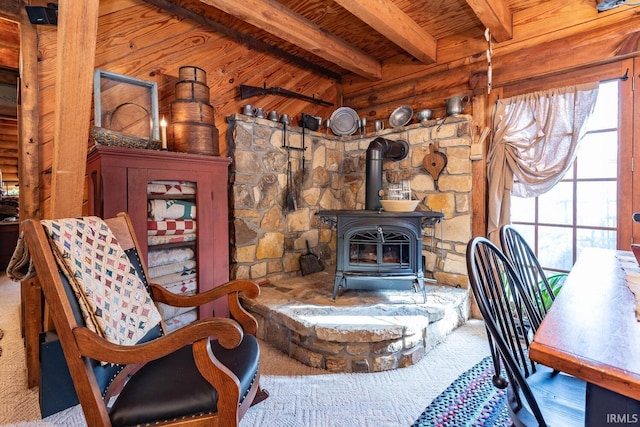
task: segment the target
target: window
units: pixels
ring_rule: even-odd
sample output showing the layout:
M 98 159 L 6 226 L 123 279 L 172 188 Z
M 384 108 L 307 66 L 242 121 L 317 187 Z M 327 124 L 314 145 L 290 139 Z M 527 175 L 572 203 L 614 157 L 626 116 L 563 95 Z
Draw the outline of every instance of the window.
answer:
M 512 197 L 511 220 L 513 224 L 534 249 L 542 266 L 550 272 L 568 272 L 574 264 L 582 249 L 586 247 L 597 247 L 615 249 L 617 245 L 618 207 L 618 136 L 619 132 L 618 91 L 618 80 L 600 84 L 595 110 L 588 122 L 587 133 L 582 141 L 574 164 L 564 177 L 552 190 L 536 198 L 526 198 Z

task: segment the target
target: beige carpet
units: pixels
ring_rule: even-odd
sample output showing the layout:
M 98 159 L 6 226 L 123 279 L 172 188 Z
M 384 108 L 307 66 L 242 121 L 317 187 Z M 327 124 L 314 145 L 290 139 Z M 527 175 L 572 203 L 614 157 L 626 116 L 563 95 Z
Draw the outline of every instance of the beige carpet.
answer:
M 330 374 L 323 370 L 311 368 L 287 357 L 266 343 L 261 343 L 263 376 L 262 383 L 271 395 L 267 400 L 250 409 L 241 422 L 241 427 L 383 427 L 411 426 L 428 404 L 459 375 L 489 354 L 484 327 L 480 321 L 471 321 L 453 332 L 444 343 L 432 350 L 416 366 L 379 373 L 349 374 Z M 6 332 L 2 342 L 4 353 L 0 358 L 0 424 L 26 426 L 85 426 L 80 407 L 74 407 L 40 421 L 37 387 L 27 391 L 24 354 L 19 327 L 19 285 L 9 281 L 3 274 L 0 278 L 0 328 Z

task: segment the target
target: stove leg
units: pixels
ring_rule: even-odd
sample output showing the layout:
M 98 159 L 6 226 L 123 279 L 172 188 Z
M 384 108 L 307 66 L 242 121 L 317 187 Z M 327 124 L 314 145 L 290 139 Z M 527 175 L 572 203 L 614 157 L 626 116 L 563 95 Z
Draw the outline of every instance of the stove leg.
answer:
M 416 280 L 416 287 L 420 289 L 422 291 L 423 297 L 423 303 L 425 303 L 425 305 L 427 301 L 426 290 L 424 283 L 424 279 L 422 277 L 418 277 Z
M 337 294 L 339 288 L 344 286 L 344 279 L 345 281 L 344 275 L 340 273 L 336 273 L 336 277 L 334 283 L 333 296 L 333 300 L 336 300 Z

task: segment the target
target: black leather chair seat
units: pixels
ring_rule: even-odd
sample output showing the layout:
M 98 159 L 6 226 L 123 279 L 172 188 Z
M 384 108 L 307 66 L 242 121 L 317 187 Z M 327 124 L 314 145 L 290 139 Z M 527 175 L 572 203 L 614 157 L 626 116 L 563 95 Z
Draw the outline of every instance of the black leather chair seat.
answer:
M 169 420 L 198 413 L 215 412 L 217 407 L 218 395 L 216 391 L 199 373 L 194 361 L 191 346 L 187 346 L 163 358 L 150 362 L 140 369 L 128 382 L 111 409 L 110 416 L 113 426 L 137 425 L 160 420 Z M 230 350 L 224 348 L 215 341 L 211 343 L 212 350 L 216 357 L 239 378 L 241 386 L 241 400 L 247 393 L 257 373 L 259 357 L 258 341 L 251 335 L 244 335 L 242 342 L 237 348 Z

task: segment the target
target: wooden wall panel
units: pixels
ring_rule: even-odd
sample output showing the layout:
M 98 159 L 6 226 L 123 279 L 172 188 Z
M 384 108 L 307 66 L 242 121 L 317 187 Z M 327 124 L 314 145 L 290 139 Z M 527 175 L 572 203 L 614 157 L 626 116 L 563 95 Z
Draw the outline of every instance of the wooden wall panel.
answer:
M 486 104 L 491 97 L 486 96 L 486 41 L 472 30 L 447 34 L 438 40 L 438 64 L 426 65 L 391 54 L 382 62 L 383 80 L 373 82 L 349 74 L 340 82 L 279 56 L 264 53 L 208 27 L 206 17 L 189 19 L 140 0 L 111 0 L 101 2 L 95 60 L 98 68 L 156 82 L 159 88 L 160 112 L 167 117 L 181 65 L 197 66 L 206 70 L 216 125 L 219 131 L 221 154 L 226 155 L 227 116 L 240 112 L 243 105 L 248 103 L 294 116 L 295 125 L 301 111 L 327 118 L 338 106 L 345 105 L 356 109 L 360 116 L 387 120 L 392 110 L 402 104 L 410 104 L 414 109 L 433 108 L 437 117 L 444 117 L 445 98 L 459 94 L 477 94 L 477 102 Z M 593 0 L 576 0 L 569 5 L 565 0 L 530 1 L 531 6 L 513 10 L 514 39 L 494 45 L 494 88 L 516 92 L 518 85 L 535 90 L 529 70 L 535 70 L 537 82 L 577 68 L 584 69 L 639 55 L 638 42 L 638 9 L 621 7 L 603 14 L 597 14 Z M 43 171 L 41 198 L 46 201 L 50 193 L 46 171 L 51 169 L 52 154 L 56 40 L 56 27 L 38 26 L 40 138 L 40 164 Z M 332 108 L 300 100 L 273 96 L 240 100 L 239 84 L 276 86 L 333 102 Z M 294 9 L 308 7 L 293 0 L 282 0 Z M 483 106 L 474 105 L 464 112 L 470 114 Z
M 196 66 L 205 69 L 215 117 L 215 124 L 219 131 L 221 153 L 226 153 L 227 115 L 241 112 L 241 106 L 247 103 L 263 107 L 267 111 L 274 109 L 296 117 L 302 112 L 328 117 L 332 110 L 303 101 L 272 96 L 243 100 L 239 98 L 239 84 L 277 86 L 309 95 L 314 94 L 335 103 L 338 92 L 334 81 L 289 63 L 285 60 L 255 51 L 242 44 L 193 21 L 173 15 L 166 11 L 139 0 L 119 0 L 117 9 L 110 4 L 108 10 L 101 7 L 96 54 L 96 67 L 102 69 L 156 82 L 159 88 L 160 114 L 168 118 L 170 103 L 175 99 L 174 90 L 180 66 Z
M 2 172 L 2 179 L 6 182 L 17 182 L 18 172 L 18 124 L 17 119 L 7 118 L 0 117 L 0 169 Z
M 19 47 L 20 45 L 18 23 L 0 18 L 0 68 L 17 69 L 17 65 L 19 61 Z
M 604 64 L 640 54 L 639 32 L 640 20 L 637 9 L 621 7 L 603 14 L 598 14 L 592 0 L 580 0 L 568 3 L 563 0 L 549 0 L 515 12 L 513 18 L 515 29 L 513 39 L 500 43 L 493 43 L 493 87 L 497 88 L 505 85 L 516 86 L 527 82 L 533 78 L 546 78 L 557 74 Z M 426 66 L 415 63 L 395 63 L 389 60 L 383 66 L 383 80 L 371 83 L 360 77 L 351 75 L 343 80 L 345 103 L 371 119 L 379 118 L 386 119 L 395 106 L 407 103 L 415 108 L 434 108 L 436 117 L 442 117 L 444 109 L 444 99 L 453 94 L 461 94 L 471 92 L 482 93 L 484 88 L 476 86 L 476 80 L 483 77 L 486 85 L 486 40 L 462 32 L 438 40 L 438 64 Z
M 101 3 L 96 46 L 96 68 L 157 82 L 159 90 L 159 111 L 168 119 L 170 103 L 175 99 L 174 89 L 180 66 L 198 66 L 205 70 L 215 117 L 215 124 L 219 131 L 221 155 L 226 155 L 227 116 L 241 112 L 241 106 L 248 103 L 262 107 L 267 111 L 274 109 L 298 118 L 301 112 L 328 117 L 334 108 L 278 96 L 266 96 L 243 100 L 239 98 L 239 84 L 277 86 L 337 103 L 338 89 L 335 81 L 282 59 L 258 52 L 238 42 L 187 19 L 178 17 L 140 0 L 118 0 Z M 53 149 L 56 47 L 56 27 L 38 26 L 39 78 L 40 133 L 41 196 L 42 216 L 48 215 L 51 191 L 49 172 L 52 166 Z
M 0 17 L 9 19 L 18 22 L 20 19 L 20 13 L 22 5 L 22 0 L 3 0 L 0 3 Z

